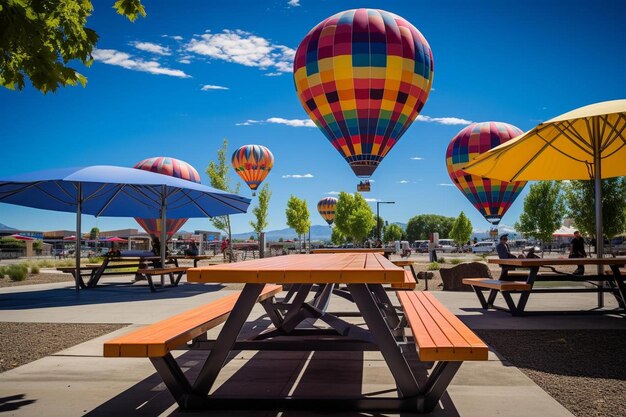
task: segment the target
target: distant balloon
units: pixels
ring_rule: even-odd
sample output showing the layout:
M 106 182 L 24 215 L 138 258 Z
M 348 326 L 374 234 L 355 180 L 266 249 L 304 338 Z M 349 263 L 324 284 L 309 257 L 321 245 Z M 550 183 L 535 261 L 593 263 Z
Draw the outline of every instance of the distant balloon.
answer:
M 330 225 L 333 223 L 335 215 L 335 210 L 338 199 L 333 197 L 327 197 L 322 199 L 318 202 L 317 207 L 319 213 L 324 220 Z
M 244 145 L 235 151 L 232 156 L 232 165 L 236 172 L 253 191 L 253 195 L 255 195 L 254 191 L 258 188 L 261 182 L 266 178 L 273 166 L 274 162 L 274 157 L 270 150 L 264 146 L 260 145 Z
M 446 151 L 446 163 L 449 175 L 456 186 L 485 218 L 485 219 L 496 226 L 517 197 L 525 185 L 525 181 L 508 182 L 472 175 L 461 169 L 472 159 L 485 152 L 523 133 L 520 129 L 507 123 L 495 122 L 472 123 L 460 131 L 451 141 Z
M 142 160 L 133 167 L 135 168 L 180 178 L 197 183 L 201 182 L 200 177 L 196 169 L 188 163 L 174 158 L 164 157 L 153 157 Z M 135 218 L 141 227 L 154 239 L 156 238 L 161 239 L 161 234 L 162 230 L 161 223 L 161 219 Z M 188 219 L 187 218 L 175 219 L 168 218 L 166 221 L 166 234 L 168 240 L 181 228 Z
M 433 83 L 433 61 L 432 52 L 424 36 L 411 24 L 401 17 L 385 11 L 370 9 L 357 9 L 341 12 L 322 21 L 307 34 L 297 49 L 294 61 L 294 80 L 299 99 L 306 112 L 359 177 L 369 177 L 415 119 L 426 101 Z

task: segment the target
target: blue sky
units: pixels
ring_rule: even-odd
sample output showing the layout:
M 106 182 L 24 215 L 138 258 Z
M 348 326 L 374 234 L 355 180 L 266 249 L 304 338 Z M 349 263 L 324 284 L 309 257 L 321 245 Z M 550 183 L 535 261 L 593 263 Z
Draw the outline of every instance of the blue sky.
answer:
M 131 166 L 149 156 L 169 156 L 187 161 L 201 173 L 203 183 L 209 184 L 205 169 L 227 137 L 230 153 L 243 144 L 265 144 L 275 155 L 275 167 L 266 179 L 272 191 L 269 229 L 285 228 L 285 207 L 290 194 L 307 200 L 314 224 L 325 224 L 316 211 L 317 200 L 340 191 L 354 192 L 358 181 L 351 169 L 308 118 L 296 96 L 291 71 L 292 55 L 307 32 L 322 20 L 342 10 L 361 7 L 380 8 L 402 16 L 416 26 L 428 40 L 434 55 L 434 85 L 421 114 L 374 173 L 371 192 L 363 195 L 375 201 L 396 201 L 395 205 L 381 205 L 381 216 L 390 221 L 405 222 L 414 215 L 428 213 L 456 216 L 464 210 L 478 231 L 490 226 L 451 183 L 445 167 L 445 151 L 450 140 L 469 122 L 503 121 L 527 131 L 540 122 L 585 104 L 626 97 L 626 58 L 624 54 L 626 3 L 619 1 L 415 1 L 320 1 L 314 0 L 144 2 L 148 16 L 131 23 L 112 10 L 113 0 L 98 0 L 88 25 L 101 35 L 91 68 L 73 65 L 90 80 L 86 87 L 69 87 L 45 96 L 29 86 L 19 93 L 0 89 L 0 177 L 47 168 L 104 164 Z M 74 229 L 74 215 L 0 204 L 0 222 L 16 228 L 37 230 Z M 84 231 L 96 225 L 102 230 L 139 226 L 131 219 L 83 217 Z M 528 185 L 502 220 L 502 224 L 513 224 L 520 215 Z M 233 216 L 234 232 L 248 232 L 252 214 Z M 213 229 L 206 219 L 191 219 L 183 229 Z M 251 196 L 251 191 L 242 187 L 241 195 Z

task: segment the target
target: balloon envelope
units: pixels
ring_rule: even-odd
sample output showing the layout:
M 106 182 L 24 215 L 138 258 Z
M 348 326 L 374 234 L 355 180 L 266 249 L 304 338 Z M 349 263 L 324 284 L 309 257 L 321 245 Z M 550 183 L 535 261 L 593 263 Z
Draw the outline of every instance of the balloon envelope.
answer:
M 338 199 L 333 197 L 327 197 L 322 199 L 318 202 L 317 207 L 319 213 L 324 220 L 330 225 L 333 223 L 335 215 L 335 210 Z
M 231 162 L 233 167 L 236 172 L 253 191 L 257 189 L 261 182 L 266 178 L 273 166 L 274 162 L 274 157 L 270 150 L 264 146 L 260 145 L 244 145 L 238 149 L 233 153 Z
M 357 176 L 369 177 L 418 115 L 427 99 L 433 80 L 433 61 L 432 52 L 424 36 L 411 24 L 401 17 L 385 11 L 369 9 L 357 9 L 341 12 L 322 21 L 307 34 L 297 49 L 294 62 L 294 82 L 300 102 L 310 117 L 349 164 Z
M 196 169 L 186 162 L 174 158 L 166 157 L 153 157 L 142 160 L 133 167 L 135 168 L 183 179 L 197 183 L 201 182 L 200 177 Z M 161 238 L 161 219 L 139 218 L 135 218 L 142 228 L 150 235 L 152 239 Z M 166 234 L 168 240 L 182 227 L 188 218 L 174 219 L 167 218 L 166 221 Z
M 526 181 L 507 182 L 469 174 L 461 169 L 472 159 L 485 152 L 523 133 L 520 129 L 509 124 L 498 122 L 472 123 L 459 132 L 451 141 L 446 151 L 446 163 L 449 175 L 456 186 L 485 218 L 485 219 L 496 226 L 517 197 L 525 185 Z

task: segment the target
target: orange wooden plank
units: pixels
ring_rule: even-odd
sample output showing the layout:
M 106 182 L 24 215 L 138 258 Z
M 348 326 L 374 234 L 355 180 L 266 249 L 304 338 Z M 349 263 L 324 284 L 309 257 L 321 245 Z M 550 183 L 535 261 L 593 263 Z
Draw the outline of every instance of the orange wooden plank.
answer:
M 162 356 L 171 350 L 200 335 L 225 321 L 237 300 L 239 293 L 235 293 L 212 302 L 208 304 L 177 315 L 105 342 L 103 351 L 104 357 L 145 357 Z M 282 291 L 282 286 L 267 284 L 257 300 L 262 301 Z
M 485 278 L 463 278 L 462 283 L 468 285 L 482 287 L 492 289 L 496 289 L 502 291 L 524 291 L 531 290 L 532 286 L 524 281 L 503 281 Z

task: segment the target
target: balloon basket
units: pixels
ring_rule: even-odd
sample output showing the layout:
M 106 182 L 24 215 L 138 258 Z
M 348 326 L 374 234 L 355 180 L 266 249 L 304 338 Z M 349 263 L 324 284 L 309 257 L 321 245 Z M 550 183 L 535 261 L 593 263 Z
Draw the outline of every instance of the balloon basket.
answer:
M 363 180 L 365 181 L 360 181 L 358 185 L 357 183 L 357 191 L 360 192 L 367 192 L 371 191 L 371 188 L 369 180 Z

